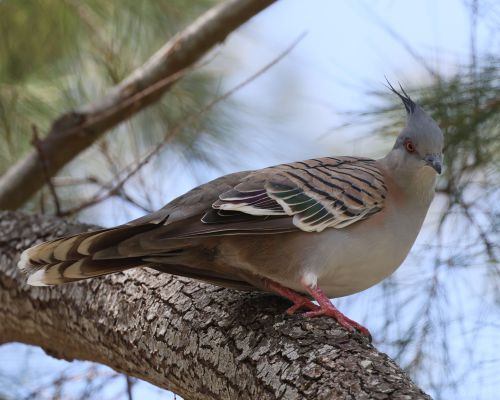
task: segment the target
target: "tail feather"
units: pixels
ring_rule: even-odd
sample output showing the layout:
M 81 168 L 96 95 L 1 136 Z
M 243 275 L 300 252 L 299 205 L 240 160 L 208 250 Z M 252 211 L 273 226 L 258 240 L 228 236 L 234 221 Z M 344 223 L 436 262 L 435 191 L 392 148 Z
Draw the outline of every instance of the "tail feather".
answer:
M 28 284 L 35 286 L 53 285 L 80 280 L 125 270 L 131 268 L 148 265 L 150 264 L 141 257 L 128 257 L 124 258 L 99 260 L 94 258 L 95 252 L 118 246 L 120 242 L 139 234 L 155 228 L 153 224 L 138 225 L 124 225 L 114 228 L 84 233 L 58 239 L 37 245 L 26 250 L 22 253 L 17 267 L 28 275 Z
M 76 281 L 99 276 L 122 271 L 131 268 L 148 265 L 148 264 L 141 260 L 119 260 L 121 263 L 109 262 L 105 263 L 97 262 L 89 258 L 86 258 L 75 261 L 67 261 L 54 264 L 49 264 L 37 269 L 30 269 L 27 283 L 33 286 L 47 286 Z
M 127 269 L 146 266 L 155 268 L 163 272 L 189 277 L 222 286 L 242 290 L 255 290 L 255 287 L 229 268 L 225 270 L 220 265 L 216 268 L 210 268 L 210 262 L 200 265 L 200 261 L 207 257 L 207 248 L 195 239 L 178 238 L 175 234 L 164 234 L 170 227 L 160 224 L 149 223 L 138 225 L 123 225 L 118 227 L 64 237 L 37 245 L 24 251 L 21 255 L 18 266 L 28 277 L 27 283 L 33 286 L 48 286 L 77 281 L 122 271 Z
M 82 279 L 75 279 L 65 278 L 61 277 L 58 268 L 59 264 L 52 264 L 36 270 L 32 270 L 28 276 L 27 283 L 32 286 L 47 286 L 54 285 L 62 283 L 70 282 Z

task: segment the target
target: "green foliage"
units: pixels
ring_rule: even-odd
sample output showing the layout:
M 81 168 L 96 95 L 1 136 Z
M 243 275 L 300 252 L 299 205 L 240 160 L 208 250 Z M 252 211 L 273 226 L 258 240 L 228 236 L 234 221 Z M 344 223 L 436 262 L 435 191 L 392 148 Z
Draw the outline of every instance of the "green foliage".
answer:
M 53 62 L 74 51 L 69 45 L 78 37 L 79 31 L 78 16 L 68 11 L 68 7 L 61 7 L 61 2 L 57 0 L 37 1 L 26 1 L 4 1 L 0 3 L 1 26 L 0 57 L 2 61 L 0 68 L 0 75 L 3 81 L 13 84 L 21 84 L 31 78 L 37 77 L 42 78 L 50 74 L 50 67 Z
M 100 1 L 96 0 L 81 1 L 73 0 L 5 0 L 0 3 L 0 109 L 0 174 L 4 171 L 31 147 L 32 125 L 36 124 L 42 133 L 47 132 L 52 121 L 64 112 L 95 100 L 139 66 L 173 35 L 211 5 L 214 1 L 200 0 L 187 2 L 166 0 L 150 2 L 139 2 L 131 0 Z M 165 134 L 165 128 L 175 123 L 189 107 L 191 111 L 205 101 L 207 94 L 214 92 L 209 77 L 196 74 L 181 81 L 168 97 L 135 119 L 132 126 L 140 132 L 146 143 L 157 140 Z M 150 129 L 149 122 L 153 116 L 158 129 Z M 126 134 L 115 135 L 117 139 L 134 133 L 129 130 Z
M 481 70 L 474 74 L 469 72 L 456 74 L 448 79 L 444 79 L 429 87 L 422 90 L 419 95 L 420 101 L 425 108 L 433 111 L 433 115 L 439 122 L 445 134 L 445 157 L 446 167 L 442 189 L 450 195 L 460 187 L 464 177 L 469 177 L 473 174 L 480 174 L 498 171 L 500 160 L 500 100 L 498 96 L 500 89 L 499 60 L 489 59 Z

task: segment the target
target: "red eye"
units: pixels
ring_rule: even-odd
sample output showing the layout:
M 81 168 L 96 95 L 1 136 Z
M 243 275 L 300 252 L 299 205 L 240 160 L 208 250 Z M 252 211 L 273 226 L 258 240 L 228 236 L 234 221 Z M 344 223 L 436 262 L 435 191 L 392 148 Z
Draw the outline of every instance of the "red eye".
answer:
M 404 145 L 406 149 L 409 153 L 411 153 L 415 152 L 416 149 L 414 145 L 410 139 L 406 139 L 404 143 Z

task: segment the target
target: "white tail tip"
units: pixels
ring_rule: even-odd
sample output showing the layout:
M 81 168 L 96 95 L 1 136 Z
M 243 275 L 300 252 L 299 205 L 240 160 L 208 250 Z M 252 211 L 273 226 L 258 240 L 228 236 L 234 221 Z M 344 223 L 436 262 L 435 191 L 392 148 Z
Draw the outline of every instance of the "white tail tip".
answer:
M 31 267 L 30 260 L 30 255 L 29 255 L 31 248 L 24 251 L 23 252 L 20 257 L 20 259 L 17 266 L 21 271 L 28 272 Z
M 27 283 L 32 286 L 47 286 L 52 284 L 51 279 L 50 281 L 51 276 L 45 268 L 38 269 L 31 264 L 31 256 L 34 247 L 27 249 L 21 254 L 17 267 L 24 273 L 28 275 Z
M 27 283 L 32 286 L 49 286 L 49 284 L 45 281 L 47 277 L 46 271 L 43 269 L 41 269 L 31 274 L 28 278 Z

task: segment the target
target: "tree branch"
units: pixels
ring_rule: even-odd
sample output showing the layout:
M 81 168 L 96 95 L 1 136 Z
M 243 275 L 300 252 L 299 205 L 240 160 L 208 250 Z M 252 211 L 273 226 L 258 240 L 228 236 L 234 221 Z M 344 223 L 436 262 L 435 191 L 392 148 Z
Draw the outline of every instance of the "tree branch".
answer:
M 46 170 L 50 177 L 57 173 L 60 169 L 99 138 L 103 133 L 159 99 L 162 95 L 214 46 L 225 39 L 230 33 L 276 0 L 229 0 L 215 6 L 195 21 L 183 31 L 177 34 L 144 64 L 116 86 L 112 88 L 102 98 L 79 109 L 66 113 L 55 120 L 47 137 L 38 143 L 39 149 L 32 151 L 19 161 L 0 177 L 0 209 L 16 209 L 32 197 L 44 184 L 47 178 L 44 172 L 44 164 L 38 155 L 41 149 L 46 159 Z
M 0 343 L 15 341 L 40 346 L 57 358 L 90 360 L 105 364 L 116 370 L 178 393 L 186 399 L 408 399 L 429 399 L 391 359 L 380 353 L 363 338 L 350 335 L 332 320 L 324 318 L 305 320 L 301 315 L 289 316 L 282 314 L 288 304 L 275 296 L 237 292 L 146 269 L 130 271 L 88 281 L 49 288 L 29 288 L 15 266 L 21 250 L 38 242 L 62 235 L 87 230 L 88 226 L 65 222 L 57 218 L 0 211 L 0 339 Z

